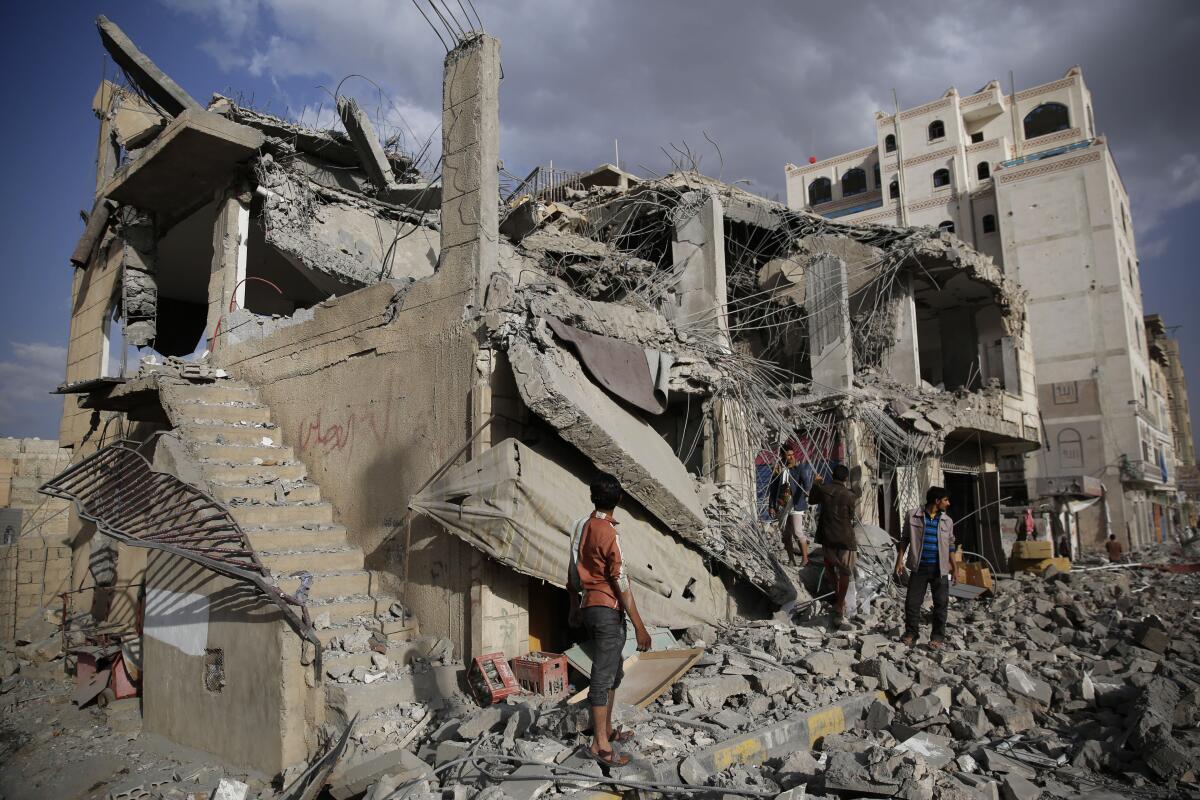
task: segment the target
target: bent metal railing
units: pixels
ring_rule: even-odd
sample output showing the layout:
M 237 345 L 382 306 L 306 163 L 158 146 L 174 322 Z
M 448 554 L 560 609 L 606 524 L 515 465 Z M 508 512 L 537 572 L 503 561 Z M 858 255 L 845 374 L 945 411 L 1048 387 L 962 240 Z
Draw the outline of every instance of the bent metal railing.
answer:
M 244 532 L 226 508 L 208 494 L 170 474 L 154 470 L 136 441 L 122 440 L 99 450 L 40 486 L 41 493 L 73 502 L 82 518 L 94 523 L 99 531 L 126 544 L 167 552 L 191 561 L 221 575 L 249 583 L 275 604 L 298 635 L 315 646 L 315 673 L 321 677 L 321 645 L 303 601 L 284 593 L 267 580 L 271 573 L 260 561 Z

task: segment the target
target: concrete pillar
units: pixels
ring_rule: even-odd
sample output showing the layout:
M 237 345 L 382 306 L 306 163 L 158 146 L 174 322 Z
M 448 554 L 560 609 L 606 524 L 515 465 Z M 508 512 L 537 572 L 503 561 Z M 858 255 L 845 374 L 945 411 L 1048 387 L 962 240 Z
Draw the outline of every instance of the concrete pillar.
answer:
M 840 391 L 852 388 L 854 371 L 849 309 L 848 287 L 845 262 L 832 254 L 824 253 L 812 261 L 810 268 L 810 289 L 807 309 L 809 316 L 809 344 L 812 382 L 820 386 Z
M 1001 340 L 1001 352 L 1004 390 L 1019 397 L 1022 393 L 1021 369 L 1018 348 L 1019 342 L 1014 336 L 1003 336 Z
M 208 341 L 207 348 L 215 354 L 221 347 L 213 338 L 231 307 L 243 307 L 245 300 L 245 281 L 247 274 L 247 247 L 249 232 L 249 193 L 231 193 L 224 195 L 218 203 L 217 212 L 213 230 L 213 252 L 208 290 L 208 310 L 206 326 Z
M 124 336 L 127 344 L 142 347 L 152 343 L 156 334 L 157 310 L 157 290 L 156 275 L 157 245 L 153 216 L 130 207 L 126 207 L 121 210 L 120 233 L 123 241 L 121 286 L 122 290 L 122 312 L 124 319 Z
M 723 217 L 723 209 L 720 199 L 714 194 L 709 194 L 698 207 L 693 215 L 675 226 L 672 243 L 672 259 L 678 279 L 674 287 L 676 303 L 664 310 L 667 317 L 678 323 L 708 327 L 728 346 L 727 293 Z M 694 203 L 700 199 L 700 193 L 692 192 L 684 195 L 683 204 Z
M 904 385 L 920 385 L 921 377 L 915 303 L 911 275 L 905 274 L 897 277 L 892 298 L 894 309 L 893 347 L 885 357 L 885 367 L 890 378 Z
M 498 180 L 499 146 L 498 95 L 500 63 L 499 41 L 487 35 L 478 35 L 462 43 L 447 55 L 444 69 L 442 130 L 443 136 L 441 231 L 441 269 L 469 274 L 473 290 L 471 303 L 475 309 L 481 309 L 490 275 L 498 265 L 499 187 Z

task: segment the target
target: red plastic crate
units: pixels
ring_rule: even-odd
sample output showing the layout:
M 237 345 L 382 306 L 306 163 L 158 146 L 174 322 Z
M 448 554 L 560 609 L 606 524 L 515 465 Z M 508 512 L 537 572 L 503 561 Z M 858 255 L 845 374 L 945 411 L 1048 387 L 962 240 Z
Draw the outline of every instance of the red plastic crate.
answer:
M 567 658 L 562 654 L 534 651 L 526 655 L 512 659 L 512 671 L 520 687 L 526 691 L 552 698 L 563 696 L 568 693 Z
M 484 705 L 491 705 L 521 690 L 503 653 L 497 652 L 473 658 L 473 665 L 468 677 L 469 684 L 478 701 Z

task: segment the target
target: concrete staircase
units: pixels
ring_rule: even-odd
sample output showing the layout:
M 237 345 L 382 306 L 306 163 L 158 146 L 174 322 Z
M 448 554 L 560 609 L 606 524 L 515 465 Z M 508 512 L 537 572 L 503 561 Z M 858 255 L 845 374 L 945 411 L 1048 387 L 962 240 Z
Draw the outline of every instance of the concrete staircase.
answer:
M 337 522 L 332 505 L 322 498 L 319 486 L 308 478 L 306 468 L 289 446 L 282 445 L 280 432 L 256 389 L 242 382 L 224 379 L 209 383 L 173 383 L 161 386 L 160 397 L 169 416 L 198 467 L 210 493 L 230 510 L 280 590 L 295 597 L 306 575 L 311 576 L 306 603 L 324 649 L 324 666 L 327 676 L 348 673 L 358 666 L 372 669 L 373 651 L 363 643 L 363 628 L 371 632 L 391 665 L 400 666 L 427 655 L 439 640 L 421 636 L 415 620 L 397 618 L 389 611 L 396 598 L 379 591 L 377 578 L 364 567 L 364 552 L 348 540 L 346 528 Z M 369 684 L 337 685 L 328 680 L 330 699 L 341 715 L 346 712 L 346 695 L 353 695 L 353 710 L 368 715 L 393 705 L 404 692 L 390 673 Z M 330 643 L 339 638 L 358 641 L 351 653 Z

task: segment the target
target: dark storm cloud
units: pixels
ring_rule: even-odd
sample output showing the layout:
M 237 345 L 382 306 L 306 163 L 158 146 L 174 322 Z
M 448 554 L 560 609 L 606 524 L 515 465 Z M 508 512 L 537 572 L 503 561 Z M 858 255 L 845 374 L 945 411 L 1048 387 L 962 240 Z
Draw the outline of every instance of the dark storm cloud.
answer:
M 623 166 L 662 172 L 671 167 L 661 148 L 685 143 L 702 156 L 702 169 L 730 180 L 747 179 L 759 194 L 784 196 L 783 165 L 869 145 L 873 137 L 873 111 L 890 108 L 893 87 L 906 107 L 930 101 L 954 84 L 964 95 L 1013 69 L 1019 89 L 1055 79 L 1078 63 L 1094 96 L 1098 128 L 1109 136 L 1133 201 L 1143 249 L 1162 247 L 1164 231 L 1155 228 L 1165 212 L 1200 199 L 1200 162 L 1194 142 L 1200 116 L 1188 78 L 1196 69 L 1200 5 L 1192 3 L 1137 3 L 853 2 L 825 3 L 614 2 L 606 3 L 476 1 L 489 31 L 501 38 L 505 78 L 502 88 L 502 154 L 514 173 L 551 160 L 558 166 L 582 169 L 613 158 L 613 139 L 619 139 Z M 262 0 L 256 4 L 170 0 L 168 4 L 219 17 L 228 36 L 205 44 L 234 84 L 239 69 L 271 77 L 283 85 L 297 77 L 330 86 L 349 73 L 363 73 L 383 86 L 395 108 L 381 115 L 424 136 L 436 124 L 440 102 L 441 44 L 410 3 L 363 0 L 330 4 L 321 0 Z M 281 99 L 312 112 L 317 95 Z M 370 86 L 351 80 L 345 90 L 370 97 Z M 720 153 L 704 139 L 705 131 L 720 146 Z

